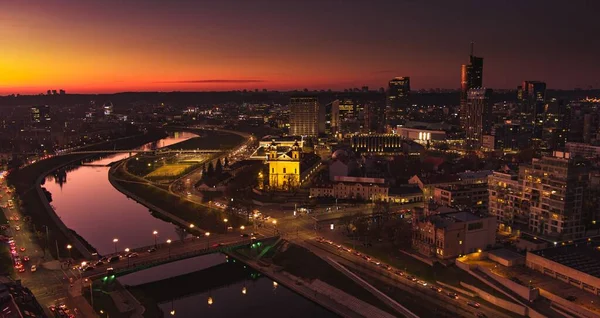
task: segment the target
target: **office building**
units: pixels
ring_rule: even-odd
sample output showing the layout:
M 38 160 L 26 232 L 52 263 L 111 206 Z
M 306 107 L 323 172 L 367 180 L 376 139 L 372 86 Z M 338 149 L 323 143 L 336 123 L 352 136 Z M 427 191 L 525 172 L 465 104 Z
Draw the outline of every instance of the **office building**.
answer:
M 533 125 L 533 138 L 540 140 L 542 137 L 542 133 L 544 120 L 546 93 L 546 83 L 538 81 L 524 81 L 518 92 L 518 101 L 521 113 L 525 114 L 527 119 L 531 121 Z
M 321 108 L 318 99 L 314 97 L 292 97 L 290 101 L 290 135 L 315 137 L 325 132 L 325 107 Z
M 545 105 L 543 116 L 539 116 L 538 121 L 543 119 L 542 128 L 542 143 L 546 149 L 557 150 L 564 150 L 567 139 L 571 121 L 570 116 L 570 109 L 569 104 L 567 104 L 562 100 L 553 99 Z
M 473 48 L 473 43 L 471 43 L 471 51 L 470 53 L 469 64 L 462 65 L 461 70 L 461 85 L 460 108 L 460 119 L 461 127 L 464 131 L 467 126 L 467 118 L 468 114 L 466 109 L 469 90 L 483 87 L 483 58 L 474 56 Z
M 51 125 L 51 119 L 50 108 L 47 104 L 42 106 L 38 106 L 32 107 L 30 111 L 31 117 L 31 122 L 33 126 L 40 128 L 49 128 Z
M 491 118 L 492 106 L 490 99 L 491 98 L 492 90 L 483 88 L 477 88 L 468 90 L 467 101 L 465 109 L 466 122 L 465 120 L 466 142 L 466 146 L 472 149 L 476 149 L 482 146 L 483 134 L 489 134 L 492 126 Z
M 385 129 L 385 106 L 383 102 L 372 102 L 374 101 L 365 103 L 363 108 L 362 115 L 362 120 L 363 122 L 361 132 L 366 133 L 383 133 Z
M 567 142 L 566 145 L 566 151 L 570 153 L 573 156 L 580 156 L 586 158 L 594 159 L 596 158 L 600 158 L 600 146 L 596 146 L 588 144 L 583 143 Z
M 334 100 L 334 101 L 326 105 L 325 110 L 325 133 L 328 135 L 336 135 L 339 131 L 340 114 L 339 112 L 340 100 Z
M 410 104 L 410 77 L 396 77 L 388 82 L 387 101 L 388 110 L 387 121 L 393 126 L 400 124 L 407 109 Z

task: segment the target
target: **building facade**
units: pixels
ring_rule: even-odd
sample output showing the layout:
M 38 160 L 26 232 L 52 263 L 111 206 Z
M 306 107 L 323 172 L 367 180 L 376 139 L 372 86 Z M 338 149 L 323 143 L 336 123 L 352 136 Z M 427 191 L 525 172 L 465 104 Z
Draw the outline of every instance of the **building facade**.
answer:
M 461 184 L 438 186 L 433 189 L 433 201 L 441 205 L 456 207 L 470 208 L 470 209 L 482 212 L 486 212 L 488 209 L 488 185 L 485 183 L 481 183 L 477 184 Z
M 431 213 L 431 210 L 428 215 L 418 215 L 413 220 L 413 230 L 412 247 L 419 253 L 429 257 L 435 257 L 441 259 L 449 259 L 459 257 L 463 255 L 487 249 L 495 244 L 496 236 L 496 222 L 494 217 L 481 217 L 470 212 L 462 211 L 452 211 L 440 213 Z
M 294 144 L 289 152 L 283 153 L 278 152 L 277 144 L 273 141 L 270 147 L 267 161 L 268 169 L 268 181 L 269 189 L 274 190 L 289 190 L 297 188 L 300 184 L 301 180 L 300 179 L 301 172 L 300 167 L 302 151 L 298 143 Z
M 299 136 L 306 136 L 315 137 L 325 132 L 325 108 L 321 109 L 318 99 L 314 97 L 292 97 L 290 100 L 290 135 Z
M 465 130 L 467 126 L 467 105 L 468 91 L 471 89 L 483 87 L 483 58 L 474 56 L 473 49 L 473 43 L 471 43 L 471 52 L 469 60 L 469 64 L 462 65 L 461 70 L 461 82 L 460 115 L 461 128 Z
M 489 196 L 488 203 L 488 210 L 490 215 L 496 217 L 499 226 L 499 230 L 511 233 L 516 222 L 519 228 L 527 228 L 529 215 L 525 212 L 528 210 L 528 203 L 524 200 L 523 193 L 523 188 L 518 178 L 518 174 L 509 172 L 500 172 L 494 171 L 492 175 L 488 176 L 488 192 Z
M 491 99 L 492 89 L 476 88 L 474 89 L 470 89 L 467 94 L 467 101 L 465 111 L 465 117 L 466 145 L 471 148 L 478 148 L 482 146 L 484 133 L 490 133 L 492 124 L 491 119 L 492 108 Z
M 539 159 L 533 158 L 531 166 L 525 166 L 518 172 L 523 185 L 524 198 L 529 201 L 529 231 L 551 236 L 559 236 L 564 239 L 580 238 L 584 234 L 583 213 L 583 205 L 584 191 L 588 184 L 589 172 L 585 164 L 571 157 L 569 153 L 556 151 L 553 156 L 546 156 Z

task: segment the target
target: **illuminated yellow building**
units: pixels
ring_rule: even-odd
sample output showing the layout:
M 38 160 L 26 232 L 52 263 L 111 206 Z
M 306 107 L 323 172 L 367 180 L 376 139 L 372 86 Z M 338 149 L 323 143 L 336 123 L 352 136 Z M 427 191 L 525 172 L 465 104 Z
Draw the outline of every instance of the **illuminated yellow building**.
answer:
M 268 166 L 269 182 L 269 188 L 273 190 L 288 190 L 296 188 L 300 185 L 300 177 L 301 173 L 300 168 L 302 149 L 296 141 L 289 151 L 281 153 L 278 150 L 277 144 L 273 141 L 270 146 L 267 162 Z

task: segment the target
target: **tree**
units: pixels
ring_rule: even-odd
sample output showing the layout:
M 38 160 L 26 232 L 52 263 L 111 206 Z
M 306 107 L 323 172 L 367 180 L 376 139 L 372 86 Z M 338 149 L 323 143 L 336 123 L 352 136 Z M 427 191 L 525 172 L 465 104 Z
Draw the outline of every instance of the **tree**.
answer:
M 185 228 L 178 226 L 176 226 L 175 231 L 180 240 L 180 241 L 184 241 L 188 234 Z
M 222 174 L 223 170 L 222 162 L 219 158 L 216 163 L 215 169 L 215 173 L 218 177 L 219 176 Z
M 229 167 L 229 162 L 228 157 L 225 157 L 224 162 L 224 166 L 225 168 Z
M 210 178 L 214 176 L 215 168 L 212 162 L 210 163 L 209 163 L 206 174 L 207 177 Z

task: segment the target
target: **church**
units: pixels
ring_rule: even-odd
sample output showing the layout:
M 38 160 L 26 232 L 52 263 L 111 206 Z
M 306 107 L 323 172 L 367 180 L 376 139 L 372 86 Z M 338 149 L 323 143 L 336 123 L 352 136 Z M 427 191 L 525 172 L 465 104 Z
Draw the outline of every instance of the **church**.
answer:
M 268 165 L 268 180 L 269 188 L 273 190 L 290 190 L 299 187 L 301 181 L 300 177 L 301 173 L 302 149 L 297 141 L 296 141 L 289 150 L 290 151 L 280 152 L 278 145 L 274 140 L 270 145 L 268 151 L 267 163 Z

